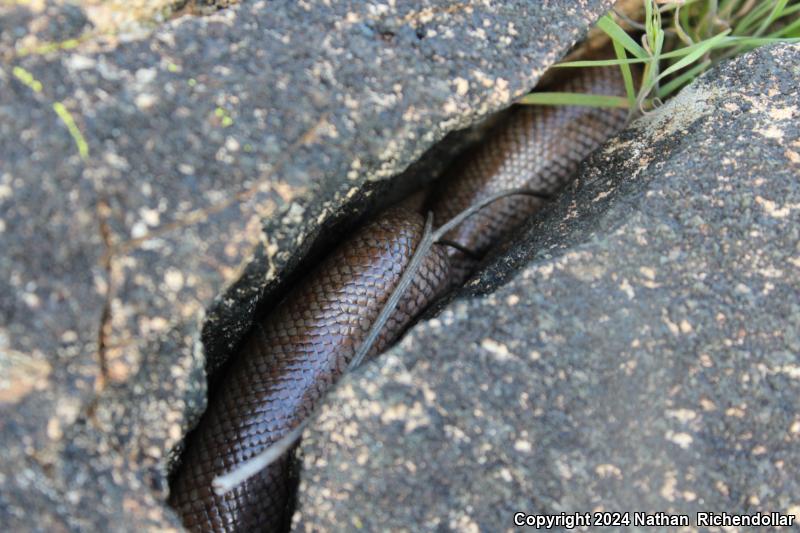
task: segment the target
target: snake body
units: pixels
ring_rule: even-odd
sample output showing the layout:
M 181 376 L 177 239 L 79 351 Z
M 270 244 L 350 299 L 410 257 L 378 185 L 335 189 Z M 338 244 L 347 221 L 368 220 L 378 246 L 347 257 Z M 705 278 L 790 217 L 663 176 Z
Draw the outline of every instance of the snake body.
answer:
M 524 187 L 548 194 L 558 191 L 574 176 L 581 161 L 624 126 L 626 111 L 570 106 L 517 106 L 472 154 L 454 167 L 438 186 L 431 205 L 436 221 L 446 221 L 482 198 L 506 190 Z M 543 200 L 528 196 L 512 196 L 495 202 L 468 219 L 446 237 L 481 255 L 504 234 L 515 227 L 539 208 Z M 621 95 L 625 89 L 618 71 L 604 68 L 581 69 L 553 89 L 559 92 L 582 93 L 602 95 Z M 457 250 L 450 247 L 454 283 L 461 284 L 474 266 L 474 260 Z
M 235 354 L 196 429 L 187 437 L 184 455 L 173 480 L 170 501 L 188 529 L 195 531 L 277 531 L 286 526 L 289 457 L 284 457 L 224 496 L 214 494 L 210 481 L 264 450 L 304 420 L 344 370 L 409 263 L 423 230 L 423 216 L 407 209 L 395 208 L 385 212 L 338 247 L 267 316 L 255 326 L 239 353 Z M 564 185 L 575 171 L 579 162 L 624 124 L 624 113 L 576 107 L 517 107 L 491 136 L 445 179 L 432 208 L 439 224 L 479 199 L 508 188 L 527 187 L 551 193 Z M 373 354 L 384 350 L 422 310 L 448 286 L 463 280 L 474 261 L 458 250 L 434 245 L 374 346 Z M 492 242 L 538 208 L 540 200 L 516 196 L 499 201 L 475 215 L 450 234 L 449 238 L 478 253 L 485 251 Z M 583 69 L 558 90 L 620 95 L 624 89 L 616 71 L 603 69 Z

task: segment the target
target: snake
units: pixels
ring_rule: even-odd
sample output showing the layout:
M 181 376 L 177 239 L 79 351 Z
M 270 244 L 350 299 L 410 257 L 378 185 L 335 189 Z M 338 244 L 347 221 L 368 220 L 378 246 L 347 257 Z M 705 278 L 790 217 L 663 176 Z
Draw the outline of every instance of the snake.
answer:
M 230 491 L 219 495 L 212 488 L 212 480 L 257 455 L 307 419 L 345 370 L 405 271 L 424 232 L 424 215 L 405 207 L 392 207 L 353 233 L 288 292 L 281 302 L 255 324 L 225 368 L 196 427 L 186 436 L 184 451 L 172 479 L 169 501 L 189 531 L 285 531 L 291 514 L 291 451 Z M 625 125 L 626 111 L 573 106 L 543 106 L 517 105 L 501 118 L 481 144 L 462 157 L 439 181 L 427 206 L 438 225 L 483 198 L 508 189 L 524 187 L 550 194 L 562 188 L 575 176 L 580 162 Z M 514 195 L 499 200 L 474 214 L 445 237 L 455 245 L 434 244 L 424 257 L 419 268 L 371 349 L 374 356 L 388 348 L 422 311 L 446 291 L 462 283 L 475 268 L 478 260 L 496 241 L 543 206 L 541 198 Z M 554 87 L 557 91 L 612 95 L 625 94 L 619 70 L 599 67 L 579 69 Z

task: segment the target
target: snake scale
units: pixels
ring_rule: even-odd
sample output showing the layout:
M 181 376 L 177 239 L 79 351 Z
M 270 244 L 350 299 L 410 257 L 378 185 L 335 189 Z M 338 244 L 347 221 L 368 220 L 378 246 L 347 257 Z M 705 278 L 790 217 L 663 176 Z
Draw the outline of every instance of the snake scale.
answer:
M 290 453 L 221 497 L 212 492 L 211 481 L 265 449 L 308 417 L 324 394 L 339 378 L 405 270 L 423 233 L 423 215 L 403 208 L 392 208 L 353 234 L 298 284 L 269 315 L 258 322 L 229 364 L 196 429 L 188 435 L 185 450 L 171 485 L 170 504 L 178 511 L 186 528 L 193 531 L 278 531 L 286 527 L 289 495 L 288 480 Z M 574 174 L 580 161 L 623 126 L 626 112 L 579 107 L 516 106 L 489 135 L 486 141 L 457 164 L 441 182 L 430 205 L 438 225 L 482 198 L 502 190 L 525 187 L 551 194 L 563 186 Z M 449 286 L 463 282 L 476 260 L 459 249 L 437 245 L 432 248 L 371 351 L 375 354 L 386 348 L 432 300 Z M 541 200 L 522 196 L 503 198 L 474 215 L 449 234 L 447 238 L 479 254 L 539 207 Z M 625 94 L 618 69 L 581 69 L 554 90 L 609 95 Z

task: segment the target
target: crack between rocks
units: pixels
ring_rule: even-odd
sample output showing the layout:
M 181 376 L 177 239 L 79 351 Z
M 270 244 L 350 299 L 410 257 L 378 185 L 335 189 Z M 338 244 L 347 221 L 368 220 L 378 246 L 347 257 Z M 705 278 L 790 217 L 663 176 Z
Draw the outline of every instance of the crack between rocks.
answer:
M 112 255 L 108 252 L 111 245 L 111 230 L 108 224 L 108 218 L 111 211 L 110 205 L 104 197 L 100 196 L 97 203 L 96 213 L 98 222 L 98 230 L 102 241 L 106 250 L 102 256 L 100 262 L 107 278 L 105 295 L 97 331 L 97 362 L 98 366 L 97 379 L 94 389 L 94 395 L 85 407 L 85 418 L 96 430 L 103 431 L 96 416 L 101 394 L 105 389 L 110 380 L 107 356 L 108 343 L 106 337 L 106 331 L 110 327 L 111 319 L 112 279 L 111 265 Z
M 109 380 L 108 362 L 106 354 L 108 345 L 106 337 L 106 331 L 110 327 L 111 321 L 112 278 L 111 263 L 113 254 L 109 252 L 112 245 L 111 230 L 108 224 L 108 218 L 111 208 L 107 201 L 101 197 L 98 201 L 97 211 L 99 232 L 105 248 L 101 263 L 107 278 L 107 284 L 105 297 L 101 313 L 98 331 L 98 359 L 99 371 L 96 392 L 102 392 Z

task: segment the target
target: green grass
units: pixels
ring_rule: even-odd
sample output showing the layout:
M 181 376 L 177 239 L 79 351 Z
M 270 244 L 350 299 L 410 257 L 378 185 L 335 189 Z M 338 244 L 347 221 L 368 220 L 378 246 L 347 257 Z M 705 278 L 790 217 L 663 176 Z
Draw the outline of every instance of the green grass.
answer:
M 74 141 L 81 159 L 87 160 L 89 156 L 89 147 L 85 138 L 76 123 L 72 115 L 65 105 L 61 101 L 52 102 L 52 108 L 67 129 Z M 42 93 L 44 86 L 32 73 L 19 66 L 14 66 L 12 72 L 15 77 L 35 93 Z
M 72 115 L 63 103 L 57 101 L 52 104 L 53 109 L 67 128 L 75 143 L 81 159 L 87 160 L 89 156 L 89 146 L 82 133 L 78 127 Z
M 625 79 L 626 95 L 618 97 L 569 93 L 542 92 L 527 94 L 519 103 L 545 105 L 578 105 L 602 107 L 627 107 L 632 117 L 649 111 L 708 69 L 721 61 L 763 45 L 780 42 L 800 42 L 800 0 L 643 0 L 644 20 L 633 21 L 612 11 L 600 19 L 597 25 L 611 40 L 616 58 L 605 60 L 572 61 L 554 65 L 561 68 L 582 68 L 596 66 L 619 66 Z

